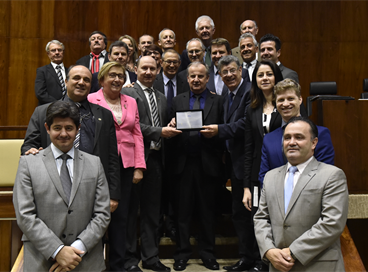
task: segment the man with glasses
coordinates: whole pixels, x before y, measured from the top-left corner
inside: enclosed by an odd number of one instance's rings
[[[57,40],[53,40],[48,42],[46,46],[46,51],[51,63],[42,67],[37,68],[36,80],[35,81],[35,93],[40,105],[52,102],[60,99],[66,92],[65,82],[66,74],[66,69],[63,63],[64,49],[64,44]]]
[[[158,46],[154,44],[150,44],[152,45],[147,46],[144,51],[143,56],[150,56],[155,59],[157,66],[157,73],[159,73],[161,72],[162,56],[161,58],[162,53],[162,49]]]

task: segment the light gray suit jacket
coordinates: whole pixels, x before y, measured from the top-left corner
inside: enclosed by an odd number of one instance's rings
[[[271,170],[266,174],[258,210],[254,218],[255,232],[262,258],[270,248],[290,248],[297,260],[291,271],[345,271],[339,238],[345,226],[348,212],[348,192],[345,174],[341,169],[318,161],[313,157],[301,175],[294,189],[286,214],[284,210],[284,181],[287,169],[287,165]],[[270,264],[270,272],[277,270]]]
[[[53,254],[60,245],[71,245],[75,240],[80,239],[87,249],[87,254],[83,256],[82,261],[73,271],[102,271],[105,267],[102,246],[102,238],[108,226],[110,219],[109,203],[110,199],[108,185],[102,165],[99,158],[81,151],[75,150],[73,182],[69,205],[64,193],[52,151],[50,146],[36,155],[21,156],[14,186],[14,193],[13,200],[18,224],[23,233],[22,240],[24,244],[24,271],[48,271],[54,262],[51,258]]]

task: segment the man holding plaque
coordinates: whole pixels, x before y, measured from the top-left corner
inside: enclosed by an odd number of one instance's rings
[[[171,139],[176,155],[172,161],[172,169],[176,183],[175,185],[175,206],[178,224],[178,229],[177,248],[174,254],[174,269],[178,271],[185,270],[186,266],[191,254],[190,235],[190,225],[191,217],[195,208],[199,215],[201,225],[198,242],[199,253],[205,267],[212,270],[218,270],[219,266],[214,255],[215,234],[213,229],[214,223],[215,199],[215,189],[218,184],[218,178],[220,174],[224,144],[217,136],[210,139],[205,138],[200,132],[197,125],[197,130],[193,129],[182,129],[183,133]],[[188,73],[187,78],[190,88],[190,92],[183,93],[173,98],[172,111],[173,118],[177,112],[181,116],[185,115],[190,120],[192,110],[197,117],[193,118],[198,122],[198,114],[202,114],[203,124],[218,124],[223,122],[223,112],[222,97],[210,92],[206,87],[209,77],[209,72],[208,67],[199,62],[193,62],[188,67]],[[173,119],[170,124],[174,126],[181,121],[178,116],[178,120]]]

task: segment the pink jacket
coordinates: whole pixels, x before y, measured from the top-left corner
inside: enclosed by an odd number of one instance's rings
[[[139,120],[139,115],[136,100],[126,95],[120,94],[122,111],[122,124],[119,126],[114,115],[113,114],[116,133],[118,152],[121,156],[124,168],[133,167],[146,169],[146,165],[144,155],[144,149],[143,138],[140,127]],[[100,91],[88,95],[88,101],[101,106],[109,110],[110,109],[104,97],[102,89],[98,90]]]

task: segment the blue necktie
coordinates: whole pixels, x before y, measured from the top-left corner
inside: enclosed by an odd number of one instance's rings
[[[172,100],[174,96],[173,82],[170,79],[167,84],[167,108],[169,115],[171,114]]]
[[[228,114],[230,111],[230,109],[232,105],[233,101],[234,94],[231,92],[229,94],[229,99],[228,110]]]
[[[293,192],[294,174],[297,170],[298,170],[296,166],[291,166],[289,169],[289,175],[284,188],[284,200],[285,214],[286,214],[289,203]]]

